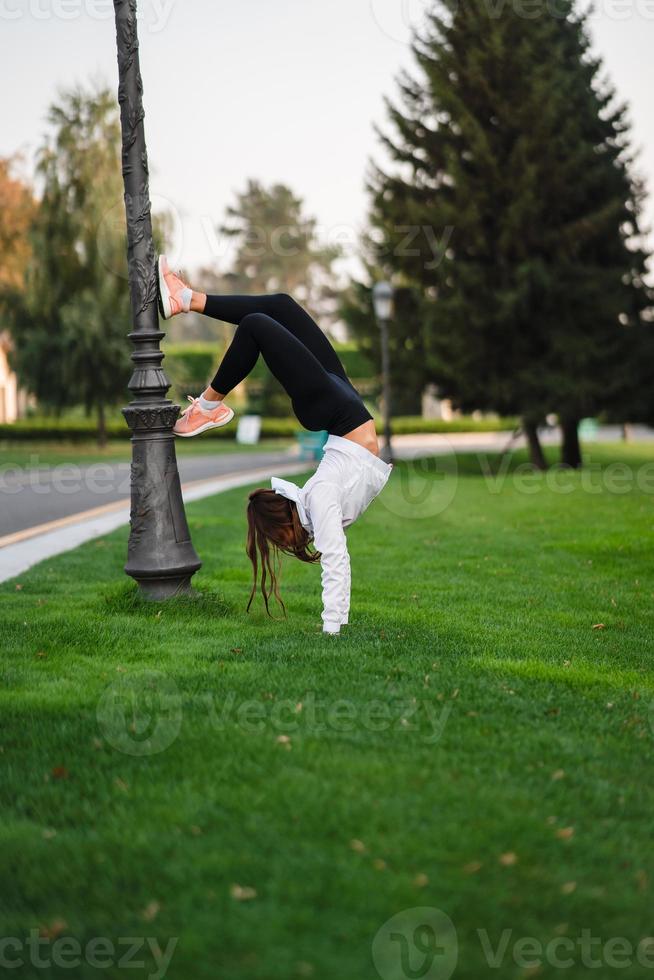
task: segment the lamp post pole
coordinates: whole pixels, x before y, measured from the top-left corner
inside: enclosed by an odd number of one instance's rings
[[[388,329],[393,311],[393,288],[388,282],[379,282],[373,288],[373,304],[381,335],[383,418],[384,440],[381,457],[387,462],[393,462],[391,435],[391,399],[390,376],[390,362]]]
[[[390,371],[388,332],[388,319],[380,320],[381,336],[383,395],[384,437],[383,458],[388,462],[392,462],[391,423]]]
[[[139,64],[136,7],[136,0],[114,0],[119,72],[118,100],[120,105],[122,136],[122,168],[124,183],[128,247],[128,269],[133,325],[129,338],[133,343],[134,370],[128,386],[134,398],[123,412],[132,434],[130,537],[125,571],[138,582],[141,594],[148,599],[159,600],[190,591],[191,577],[202,566],[192,544],[183,504],[172,429],[180,409],[166,397],[170,385],[161,366],[163,358],[159,342],[165,335],[159,328],[157,305],[157,270],[151,223],[147,155],[143,125],[142,84]]]

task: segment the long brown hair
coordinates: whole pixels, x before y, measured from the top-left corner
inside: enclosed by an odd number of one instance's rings
[[[286,610],[279,591],[279,581],[281,570],[281,554],[288,554],[304,562],[315,563],[320,559],[320,552],[309,548],[311,537],[300,521],[295,502],[272,490],[263,488],[252,491],[249,495],[247,509],[248,529],[246,551],[253,567],[253,584],[247,608],[249,610],[256,592],[259,575],[259,563],[261,568],[261,579],[260,588],[268,615],[272,617],[269,606],[269,599],[273,594],[286,616]]]

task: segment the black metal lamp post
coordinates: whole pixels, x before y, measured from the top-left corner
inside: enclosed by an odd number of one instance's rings
[[[391,415],[390,370],[388,327],[393,315],[393,301],[394,293],[392,285],[387,282],[377,282],[373,288],[373,304],[381,335],[382,367],[382,387],[384,430],[384,443],[381,454],[383,459],[388,462],[393,462],[391,438]]]
[[[139,65],[136,8],[136,0],[114,0],[117,37],[119,80],[118,98],[121,112],[122,154],[128,245],[128,268],[133,324],[132,333],[134,371],[128,386],[134,398],[123,413],[132,432],[131,495],[130,532],[126,573],[136,580],[144,597],[157,600],[190,591],[191,576],[202,566],[192,544],[183,504],[172,429],[180,408],[165,397],[170,385],[161,366],[163,358],[159,342],[165,335],[159,328],[157,305],[157,267],[152,235],[147,156],[143,126],[142,83]]]

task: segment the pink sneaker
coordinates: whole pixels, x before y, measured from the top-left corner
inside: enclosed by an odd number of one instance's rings
[[[199,406],[199,399],[188,396],[191,404],[176,422],[173,431],[176,435],[183,437],[192,437],[212,428],[221,427],[229,423],[234,416],[234,411],[222,402],[218,402],[216,408],[210,411],[206,411]]]
[[[192,290],[181,278],[170,270],[166,256],[160,254],[158,264],[159,306],[161,314],[165,320],[182,312],[189,312],[192,298]]]

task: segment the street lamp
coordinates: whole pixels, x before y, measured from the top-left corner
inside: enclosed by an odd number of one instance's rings
[[[139,64],[136,10],[136,0],[114,0],[119,72],[118,99],[121,111],[122,155],[128,247],[128,269],[133,327],[129,335],[134,347],[131,357],[135,367],[128,385],[134,400],[122,411],[132,432],[131,494],[130,531],[126,572],[138,582],[141,594],[148,599],[159,600],[190,591],[191,576],[202,566],[192,544],[183,504],[172,429],[180,409],[165,397],[170,385],[161,366],[163,358],[159,342],[165,335],[159,328],[157,305],[157,267],[152,235],[147,156],[143,126],[142,83]]]
[[[388,462],[392,462],[391,425],[390,370],[388,328],[393,315],[393,306],[394,290],[390,283],[383,281],[375,284],[372,291],[374,311],[379,325],[381,336],[382,368],[382,386],[384,429],[384,442],[381,455]]]

